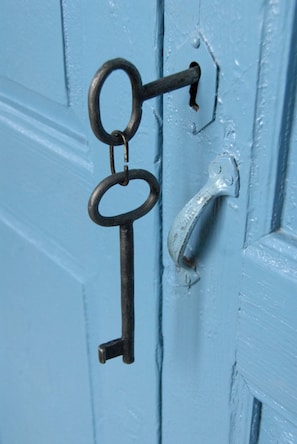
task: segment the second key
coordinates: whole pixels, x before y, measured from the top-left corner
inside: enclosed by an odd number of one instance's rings
[[[89,200],[88,207],[89,216],[96,224],[107,227],[119,226],[120,230],[120,259],[121,281],[121,298],[122,320],[122,334],[120,338],[101,344],[98,349],[99,361],[104,364],[108,359],[123,355],[123,361],[128,364],[134,362],[134,247],[133,222],[146,214],[153,208],[159,197],[160,189],[158,181],[152,174],[145,170],[139,169],[129,170],[129,171],[112,174],[99,183],[92,193]],[[104,216],[100,213],[99,208],[100,202],[103,196],[109,189],[115,185],[121,185],[127,178],[128,173],[128,181],[137,179],[143,180],[147,182],[150,188],[150,192],[146,200],[142,205],[131,211],[114,216]]]

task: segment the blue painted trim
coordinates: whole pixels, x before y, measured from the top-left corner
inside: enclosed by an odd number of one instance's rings
[[[158,239],[159,248],[158,265],[160,271],[158,284],[159,292],[158,296],[159,298],[157,309],[158,309],[157,337],[156,360],[158,375],[158,436],[157,434],[158,444],[162,444],[163,404],[163,384],[163,364],[164,354],[163,331],[163,284],[163,245],[162,241],[163,237],[163,212],[162,199],[159,199],[158,208],[158,222],[157,226],[159,226]],[[164,75],[163,61],[164,45],[164,0],[159,0],[157,3],[156,14],[156,24],[155,28],[156,32],[155,38],[156,56],[155,54],[156,66],[156,78],[162,78]],[[163,172],[163,166],[162,162],[163,156],[163,96],[156,97],[156,110],[155,114],[158,127],[157,138],[156,142],[157,150],[155,161],[155,166],[158,170],[157,175],[162,190]]]
[[[285,199],[289,152],[291,144],[291,136],[295,115],[295,109],[297,82],[297,58],[296,53],[297,31],[297,3],[295,7],[289,55],[287,73],[285,81],[286,88],[283,100],[283,104],[281,124],[279,140],[278,167],[276,181],[275,197],[273,207],[273,211],[271,225],[271,231],[276,231],[281,227],[282,215]]]

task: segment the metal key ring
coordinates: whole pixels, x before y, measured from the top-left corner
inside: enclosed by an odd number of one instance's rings
[[[99,102],[101,90],[106,79],[113,71],[120,69],[126,72],[131,82],[132,94],[132,109],[130,119],[126,128],[122,133],[128,142],[135,134],[140,124],[142,112],[142,80],[139,72],[133,64],[126,60],[121,58],[117,58],[104,63],[94,76],[90,85],[88,97],[88,106],[90,123],[95,136],[103,142],[109,145],[115,146],[123,144],[122,138],[113,134],[106,132],[102,124]]]
[[[144,203],[134,210],[114,216],[103,216],[99,211],[99,204],[104,194],[113,186],[117,184],[121,184],[127,175],[124,171],[109,176],[99,183],[92,193],[88,203],[88,210],[90,218],[97,224],[103,226],[115,226],[129,224],[147,214],[154,206],[158,199],[160,191],[160,187],[158,181],[152,174],[145,170],[139,169],[132,170],[128,170],[128,179],[131,180],[140,179],[146,181],[150,188],[150,193]]]
[[[123,182],[119,185],[126,186],[127,186],[129,182],[128,173],[128,169],[129,169],[127,164],[129,161],[129,147],[128,142],[122,132],[118,130],[112,131],[112,135],[118,136],[119,135],[122,139],[122,141],[124,145],[124,166],[125,178]],[[112,174],[116,174],[115,168],[114,155],[114,146],[110,145],[109,149],[110,155],[110,166],[111,172]]]

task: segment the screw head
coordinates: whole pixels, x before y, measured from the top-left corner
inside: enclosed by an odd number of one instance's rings
[[[199,37],[195,37],[192,42],[192,46],[196,49],[198,49],[200,46],[200,39]]]

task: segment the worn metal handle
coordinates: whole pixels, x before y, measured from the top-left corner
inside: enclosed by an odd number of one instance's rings
[[[196,265],[185,256],[185,252],[189,239],[194,228],[208,204],[215,198],[223,195],[237,197],[239,190],[239,173],[234,158],[230,155],[224,154],[216,157],[209,165],[209,178],[206,184],[184,207],[179,213],[175,219],[170,229],[168,237],[168,249],[172,258],[179,270],[184,270],[183,277],[185,284],[190,285],[199,280],[199,275],[196,270]]]

